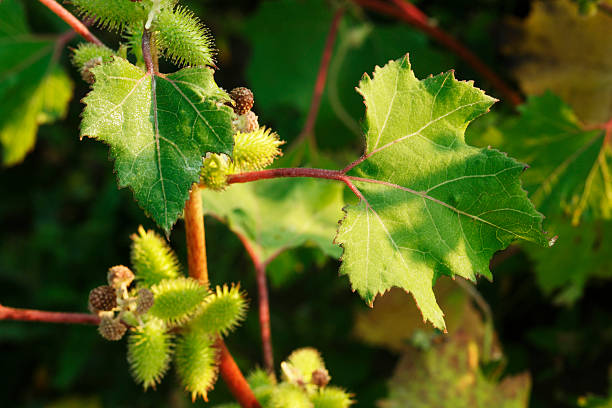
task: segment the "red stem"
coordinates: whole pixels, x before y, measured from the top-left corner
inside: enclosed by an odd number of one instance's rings
[[[320,106],[321,99],[325,88],[328,70],[340,22],[344,13],[344,8],[339,8],[334,14],[323,52],[315,84],[308,114],[305,124],[296,141],[298,142],[309,136],[314,143],[313,132]]]
[[[208,285],[208,277],[207,262],[205,242],[205,232],[203,220],[202,201],[199,186],[194,184],[191,191],[189,200],[185,203],[185,223],[187,247],[190,255],[188,258],[188,269],[191,276],[195,278],[203,285]]]
[[[274,369],[273,350],[271,336],[270,311],[266,272],[266,266],[267,262],[262,262],[251,243],[241,234],[237,234],[243,244],[253,263],[256,273],[259,301],[259,316],[264,364],[265,369],[269,373],[274,373]]]
[[[29,309],[22,309],[7,307],[0,305],[0,320],[36,321],[39,322],[58,323],[75,324],[89,324],[98,325],[100,320],[98,316],[92,314],[78,313],[53,312]]]
[[[220,373],[230,390],[239,403],[242,408],[261,408],[261,406],[258,402],[236,363],[222,340],[219,338],[216,344],[216,346],[219,351]]]
[[[312,178],[318,178],[336,180],[346,182],[347,177],[342,171],[311,168],[279,168],[277,169],[270,169],[229,175],[227,180],[228,184],[252,182],[257,180],[288,177],[293,178],[307,177]]]
[[[86,40],[100,46],[104,46],[104,44],[92,33],[89,30],[85,25],[72,14],[61,5],[54,0],[38,0],[64,21],[76,31],[80,35]]]
[[[523,101],[521,96],[478,57],[463,44],[441,29],[430,23],[429,17],[411,3],[404,0],[392,0],[396,7],[378,0],[352,0],[356,3],[364,7],[395,17],[404,21],[425,33],[439,42],[465,61],[484,78],[490,82],[492,86],[512,104],[515,106],[520,105]]]
[[[192,242],[188,246],[188,264],[194,268],[189,270],[189,275],[203,283],[202,267],[207,271],[207,267],[202,265],[202,259],[206,259],[205,255],[199,252],[205,251],[204,230],[204,219],[201,202],[197,206],[198,201],[199,189],[195,185],[192,190],[190,198],[185,205],[184,214],[186,221],[192,225],[186,228],[187,240]],[[252,390],[233,359],[222,339],[220,337],[217,341],[217,347],[219,351],[219,367],[222,377],[228,386],[231,392],[243,408],[260,408]]]

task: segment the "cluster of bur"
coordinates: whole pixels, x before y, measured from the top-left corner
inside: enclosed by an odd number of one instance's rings
[[[204,158],[201,173],[201,183],[212,190],[224,190],[227,186],[227,176],[231,174],[262,169],[270,165],[276,158],[282,154],[279,148],[284,142],[279,139],[278,135],[267,128],[259,126],[257,115],[251,110],[254,104],[254,97],[252,91],[244,87],[239,87],[232,90],[229,94],[236,117],[232,122],[235,133],[233,150],[231,159],[227,155],[210,153]]]
[[[347,408],[355,402],[349,393],[339,387],[328,385],[331,378],[318,351],[312,348],[303,348],[295,351],[281,364],[282,376],[281,381],[277,382],[273,376],[262,370],[257,370],[250,374],[247,379],[257,398],[263,408]],[[215,407],[216,408],[239,408],[239,404],[231,403]]]
[[[145,231],[141,226],[136,234],[132,234],[131,269],[125,266],[113,266],[108,273],[108,285],[97,287],[90,292],[89,309],[101,317],[99,332],[107,340],[118,340],[128,333],[128,345],[127,356],[134,379],[146,388],[156,386],[164,376],[172,360],[183,385],[194,401],[200,395],[206,400],[208,392],[216,383],[218,368],[216,340],[228,334],[245,317],[246,301],[238,285],[218,286],[213,290],[195,280],[183,275],[176,255],[161,236],[152,231]]]

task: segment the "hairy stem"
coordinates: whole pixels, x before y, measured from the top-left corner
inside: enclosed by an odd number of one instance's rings
[[[156,67],[153,59],[151,45],[151,32],[146,29],[143,31],[142,42],[142,49],[144,62],[148,73],[152,75],[156,72]]]
[[[92,314],[78,313],[55,312],[27,309],[12,308],[0,305],[0,320],[34,321],[39,322],[55,323],[78,324],[91,324],[95,325],[99,324],[100,320],[98,316]]]
[[[296,140],[296,144],[308,137],[314,146],[315,140],[313,132],[320,106],[320,103],[327,79],[327,75],[330,62],[340,22],[344,13],[344,8],[339,8],[334,14],[323,52],[319,69],[312,96],[311,103],[306,121],[302,130]]]
[[[208,280],[207,273],[204,281],[201,274],[208,269],[205,264],[206,256],[205,251],[204,219],[201,202],[201,198],[196,198],[199,194],[199,188],[193,187],[191,195],[185,206],[184,212],[185,220],[191,225],[186,230],[188,245],[188,255],[189,275],[202,283]],[[229,352],[222,339],[220,337],[217,341],[217,347],[219,351],[219,366],[221,375],[231,392],[243,408],[261,408],[255,397],[249,385]]]
[[[366,8],[395,17],[408,23],[436,40],[465,61],[484,78],[490,82],[492,86],[509,101],[512,105],[517,106],[522,103],[522,98],[519,93],[515,90],[500,77],[475,54],[462,43],[443,30],[431,23],[429,17],[411,3],[404,0],[392,0],[395,7],[385,2],[378,0],[352,0],[356,3]]]
[[[269,296],[267,284],[266,269],[267,262],[262,261],[251,244],[242,234],[237,234],[243,244],[252,261],[255,268],[258,292],[259,318],[262,343],[262,347],[264,366],[268,373],[274,373],[273,347],[272,346],[270,317]]]
[[[88,28],[79,20],[72,14],[61,5],[54,0],[38,0],[64,21],[70,26],[80,35],[86,40],[95,44],[102,46],[104,45],[94,34],[90,32]]]
[[[228,184],[251,182],[257,180],[277,178],[298,178],[302,177],[327,179],[343,181],[344,182],[347,177],[343,172],[335,170],[331,170],[311,168],[280,168],[276,169],[270,169],[229,175],[227,180]]]
[[[203,219],[202,201],[199,186],[194,184],[191,191],[189,200],[186,202],[185,213],[185,219],[186,237],[189,256],[188,259],[188,264],[190,276],[194,277],[203,285],[208,285],[208,278],[207,261],[205,243],[205,233]]]

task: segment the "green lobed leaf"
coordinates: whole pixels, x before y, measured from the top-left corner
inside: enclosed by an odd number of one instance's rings
[[[555,303],[566,304],[572,304],[582,297],[584,287],[591,278],[612,278],[612,221],[606,220],[585,221],[579,227],[571,225],[569,220],[558,217],[547,220],[550,225],[550,233],[560,236],[553,248],[543,249],[530,244],[524,247],[529,257],[533,260],[537,283],[546,295],[554,295]]]
[[[499,132],[501,141],[501,148],[530,166],[530,170],[522,177],[530,198],[539,210],[549,218],[561,214],[568,214],[574,224],[578,224],[583,217],[591,218],[612,218],[612,148],[608,143],[604,143],[606,133],[602,130],[585,130],[571,108],[558,97],[549,92],[539,96],[531,96],[524,105],[519,107],[520,116],[501,125],[498,130],[491,128],[484,137],[493,139]]]
[[[172,335],[166,332],[166,325],[160,320],[155,318],[151,318],[143,325],[132,330],[128,339],[128,347],[127,356],[131,371],[134,378],[138,383],[142,384],[145,390],[149,387],[154,387],[160,382],[168,368],[172,349]]]
[[[29,35],[17,17],[13,24],[2,23],[0,27],[0,61],[3,61],[0,71],[0,109],[3,113],[0,117],[0,145],[2,149],[2,161],[4,165],[13,165],[19,163],[34,146],[39,125],[52,122],[57,119],[65,116],[72,95],[73,85],[66,73],[57,66],[57,59],[54,55],[55,40]],[[5,11],[11,2],[2,6]]]
[[[195,280],[191,278],[180,277],[173,279],[166,279],[157,284],[152,286],[151,290],[155,296],[155,301],[148,313],[170,324],[179,324],[188,320],[191,314],[197,310],[208,294],[207,288],[201,285]]]
[[[334,14],[333,5],[323,0],[284,0],[271,2],[261,2],[256,11],[246,21],[243,32],[251,44],[252,54],[246,72],[250,87],[255,95],[255,110],[260,116],[260,122],[270,124],[282,135],[288,138],[299,133],[307,116],[321,56]],[[360,135],[359,119],[363,108],[362,98],[354,92],[355,82],[365,71],[378,64],[382,64],[408,50],[413,57],[415,73],[440,72],[453,66],[451,54],[438,52],[429,43],[427,36],[408,27],[404,24],[387,21],[375,26],[364,17],[345,12],[340,23],[315,129],[318,144],[325,148],[341,149],[355,140],[354,134]],[[261,29],[273,26],[274,30]]]
[[[216,217],[227,223],[230,229],[248,241],[262,261],[266,261],[281,251],[309,243],[313,243],[328,255],[337,258],[341,255],[339,248],[333,244],[333,238],[343,202],[342,187],[341,183],[304,179],[278,179],[231,185],[224,192],[217,192],[202,188],[203,206],[205,213]]]
[[[168,75],[150,74],[120,58],[114,57],[113,62],[92,68],[96,81],[91,92],[84,99],[86,105],[81,126],[81,137],[92,137],[108,144],[115,163],[119,187],[131,187],[140,206],[168,233],[182,212],[193,183],[198,182],[203,157],[208,152],[231,154],[234,134],[231,126],[232,108],[221,104],[229,98],[214,82],[213,71],[207,68],[187,68]]]
[[[175,252],[170,247],[164,239],[152,230],[145,231],[143,227],[139,225],[138,233],[131,236],[132,241],[131,252],[131,261],[135,274],[136,280],[142,285],[149,287],[158,283],[165,279],[172,279],[180,276],[180,265]]]
[[[212,337],[207,334],[198,331],[188,330],[179,337],[176,344],[175,353],[175,361],[177,372],[185,389],[191,393],[193,403],[199,395],[207,402],[207,394],[213,387],[216,381],[218,372],[216,351],[214,347],[214,341]]]
[[[376,296],[396,285],[412,293],[424,318],[439,328],[445,327],[442,311],[437,304],[431,286],[439,274],[458,275],[473,280],[480,274],[490,278],[489,261],[493,254],[518,239],[533,241],[545,246],[548,242],[541,231],[542,215],[536,211],[521,187],[519,177],[526,166],[496,150],[475,148],[464,143],[464,131],[470,121],[488,111],[494,100],[468,82],[456,81],[452,71],[419,81],[413,74],[407,57],[376,68],[373,78],[364,76],[358,90],[363,95],[366,107],[366,150],[348,174],[362,196],[359,204],[347,206],[336,239],[344,248],[340,273],[348,275],[353,288],[371,305]]]

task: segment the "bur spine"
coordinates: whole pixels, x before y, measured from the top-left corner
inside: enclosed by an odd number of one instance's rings
[[[239,285],[229,287],[225,284],[222,286],[217,286],[214,294],[207,297],[199,312],[193,319],[191,323],[191,327],[196,330],[212,334],[220,334],[224,336],[234,329],[245,317],[247,306],[244,295],[241,293]]]
[[[209,293],[205,286],[201,286],[198,281],[191,278],[180,277],[175,279],[166,279],[151,287],[155,300],[153,306],[149,309],[149,313],[171,325],[179,325],[188,321],[191,316],[198,308],[202,303]]]
[[[180,265],[177,257],[174,251],[170,248],[165,239],[158,234],[151,230],[146,231],[142,226],[139,226],[138,233],[132,235],[131,261],[134,269],[137,282],[142,286],[149,287],[158,283],[165,279],[172,279],[180,276]]]
[[[200,396],[207,402],[207,394],[213,387],[216,381],[218,373],[217,361],[216,356],[217,352],[214,346],[214,339],[207,334],[199,331],[188,330],[178,338],[175,351],[175,361],[176,369],[182,384],[185,388],[191,394],[193,403]]]
[[[180,66],[214,66],[214,42],[207,28],[203,26],[197,17],[191,12],[185,8],[179,6],[175,8],[166,8],[160,12],[153,26],[155,32],[156,44],[164,56],[173,63]]]
[[[131,371],[135,381],[143,386],[145,390],[150,387],[154,387],[160,382],[168,368],[169,363],[172,351],[172,335],[166,332],[166,326],[160,319],[150,318],[144,324],[133,329],[128,340],[128,351],[127,356]]]

